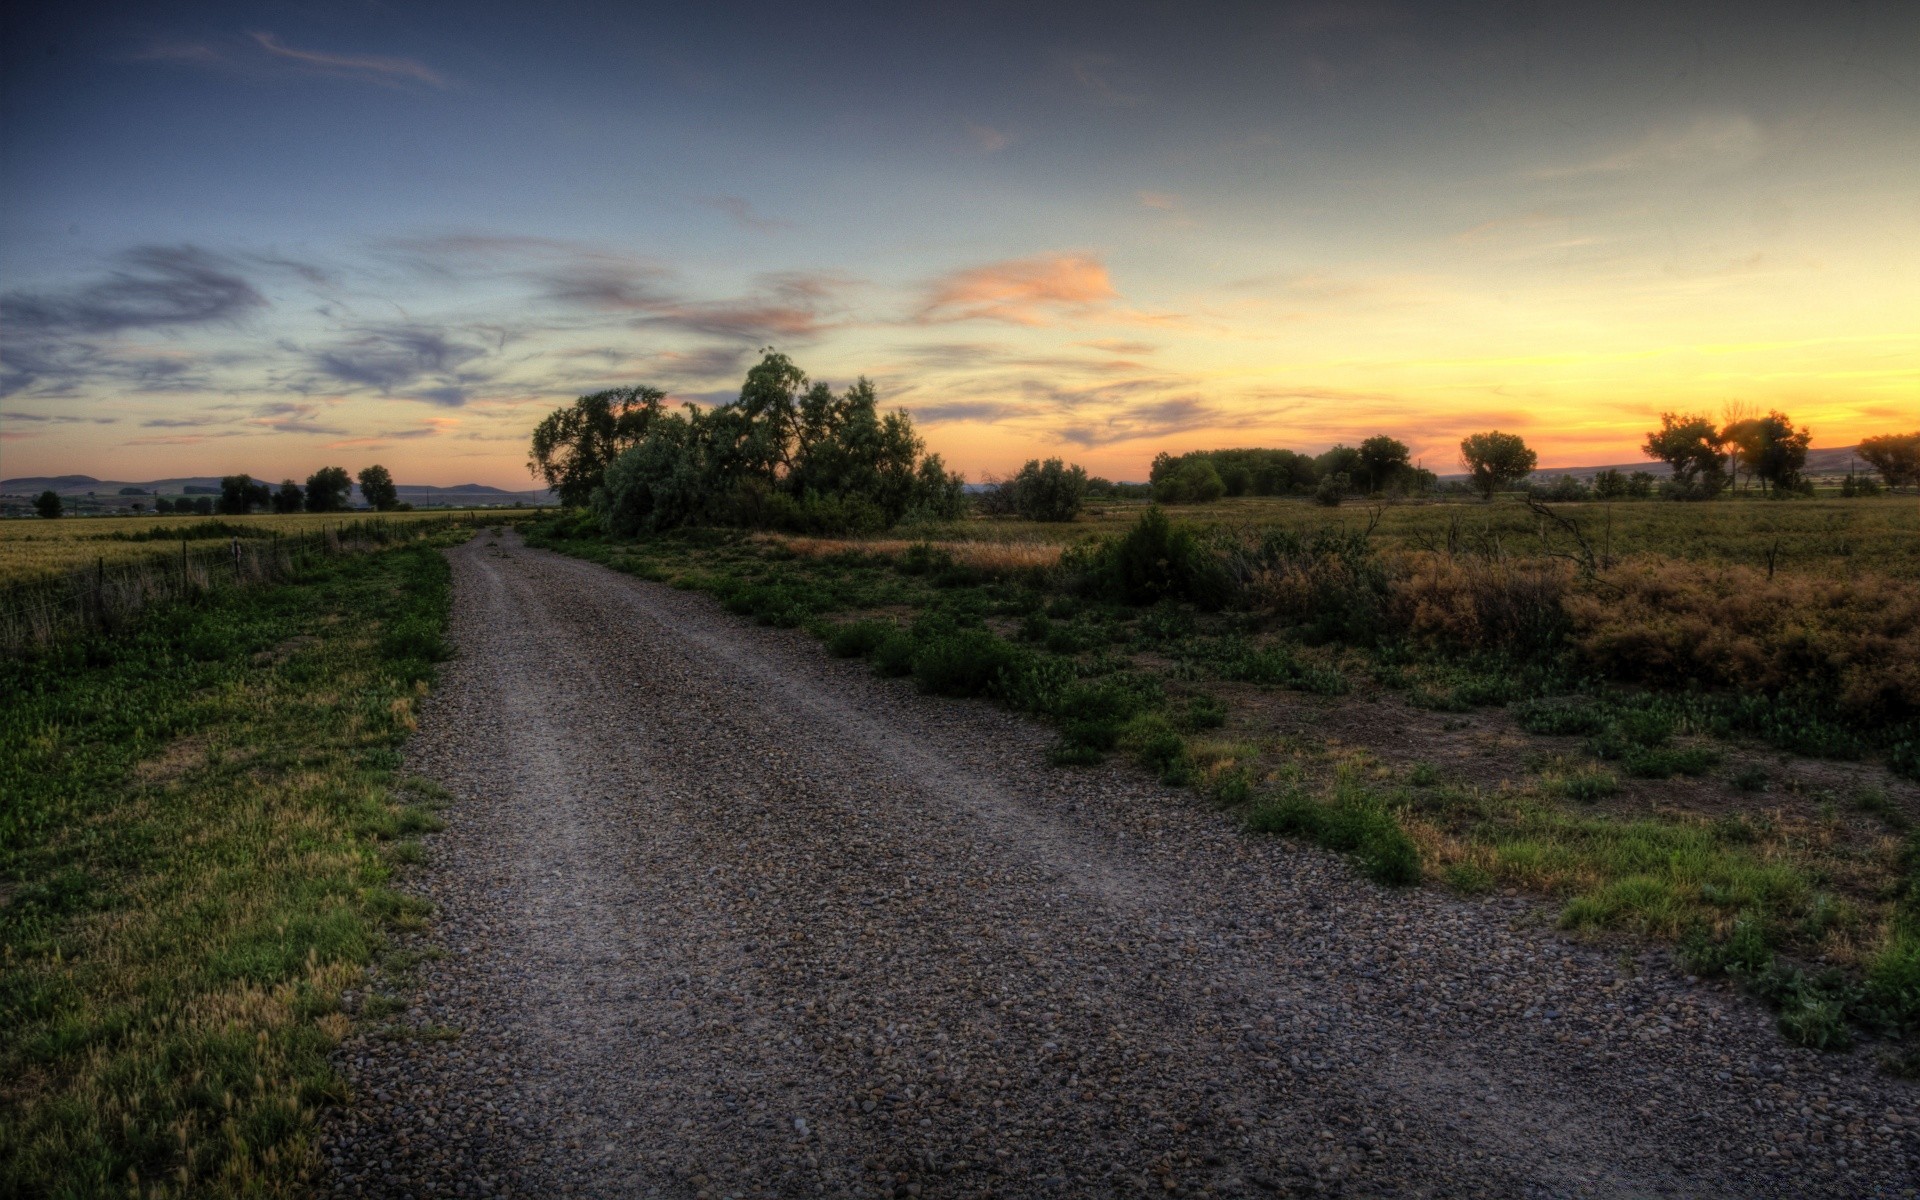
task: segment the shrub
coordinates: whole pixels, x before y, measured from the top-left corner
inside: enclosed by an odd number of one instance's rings
[[[1127,746],[1143,766],[1156,773],[1164,783],[1179,785],[1190,781],[1194,771],[1183,738],[1166,721],[1157,717],[1148,717],[1135,722],[1126,732]]]
[[[1249,605],[1300,627],[1307,640],[1315,642],[1342,641],[1359,645],[1374,645],[1401,632],[1388,609],[1389,572],[1363,533],[1323,528],[1306,537],[1284,530],[1270,530],[1256,542],[1245,539],[1229,547],[1224,565]]]
[[[877,620],[862,620],[839,624],[830,632],[826,640],[826,646],[831,656],[843,658],[864,657],[875,652],[887,639],[895,634],[897,627],[890,622]]]
[[[912,674],[923,691],[950,697],[968,697],[982,695],[995,683],[1003,668],[1014,665],[1022,653],[1010,644],[985,630],[962,630],[926,640],[912,657]]]
[[[1391,626],[1418,640],[1453,651],[1493,652],[1521,657],[1544,657],[1558,653],[1570,625],[1563,606],[1574,574],[1568,565],[1559,561],[1464,558],[1422,552],[1400,556],[1393,565],[1390,607]]]
[[[1087,475],[1080,466],[1066,466],[1060,459],[1030,460],[1011,481],[1013,506],[1020,516],[1029,520],[1048,522],[1070,521],[1079,511],[1087,491]]]
[[[1771,775],[1763,765],[1755,763],[1744,767],[1730,777],[1730,782],[1736,790],[1748,793],[1757,793],[1765,791],[1771,783]]]
[[[1091,592],[1136,606],[1188,600],[1207,608],[1220,608],[1230,596],[1231,584],[1220,563],[1202,547],[1190,528],[1172,523],[1158,506],[1151,507],[1124,537],[1082,550],[1068,565],[1081,569]]]
[[[1220,728],[1225,725],[1227,717],[1226,707],[1216,698],[1205,693],[1194,696],[1189,702],[1183,721],[1185,727],[1192,731]]]
[[[882,676],[901,677],[911,674],[918,644],[911,634],[902,631],[891,634],[873,650],[872,659],[875,671]]]

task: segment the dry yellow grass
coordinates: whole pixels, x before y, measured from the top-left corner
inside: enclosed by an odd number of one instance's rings
[[[770,534],[763,538],[806,558],[828,557],[849,552],[895,556],[916,545],[923,545],[951,556],[956,563],[996,574],[1053,566],[1065,548],[1058,542],[1028,541],[924,540],[896,538],[847,539],[792,536]]]

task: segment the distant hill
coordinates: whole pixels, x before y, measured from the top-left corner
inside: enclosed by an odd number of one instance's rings
[[[220,477],[182,477],[143,481],[102,480],[88,475],[63,475],[47,477],[19,477],[0,480],[0,495],[11,497],[32,497],[50,489],[65,498],[84,498],[90,495],[101,506],[124,508],[144,500],[141,495],[121,495],[122,489],[138,489],[149,499],[154,496],[176,497],[189,494],[218,494]],[[514,504],[540,505],[556,503],[551,493],[544,489],[509,491],[486,485],[473,483],[449,486],[396,484],[400,498],[419,507],[461,507]],[[352,489],[351,502],[357,506],[363,503],[357,486]],[[272,483],[271,477],[256,474],[255,478]]]

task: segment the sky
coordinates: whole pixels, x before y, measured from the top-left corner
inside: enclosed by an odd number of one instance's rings
[[[1387,432],[1445,474],[1467,432],[1518,431],[1550,466],[1632,461],[1659,411],[1785,410],[1826,446],[1920,426],[1920,4],[1868,2],[1574,5],[1559,3],[974,4],[306,3],[10,5],[0,68],[0,476],[79,473],[126,480],[244,471],[271,479],[382,461],[405,483],[528,486],[526,439],[541,415],[585,392],[640,382],[700,404],[730,399],[760,349],[774,346],[837,388],[865,374],[950,464],[977,480],[1057,455],[1113,479],[1143,479],[1156,452],[1257,444],[1314,451]]]

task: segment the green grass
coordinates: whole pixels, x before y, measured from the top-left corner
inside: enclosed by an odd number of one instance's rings
[[[398,751],[444,646],[449,575],[439,554],[421,544],[325,561],[293,584],[216,593],[199,603],[151,610],[123,637],[66,645],[46,658],[0,663],[0,795],[0,880],[7,893],[0,920],[0,1195],[188,1195],[295,1194],[314,1169],[319,1111],[345,1094],[326,1057],[350,1025],[337,1000],[383,943],[383,930],[420,923],[423,905],[391,888],[392,860],[418,856],[417,834],[437,827],[434,796],[397,780]]]

